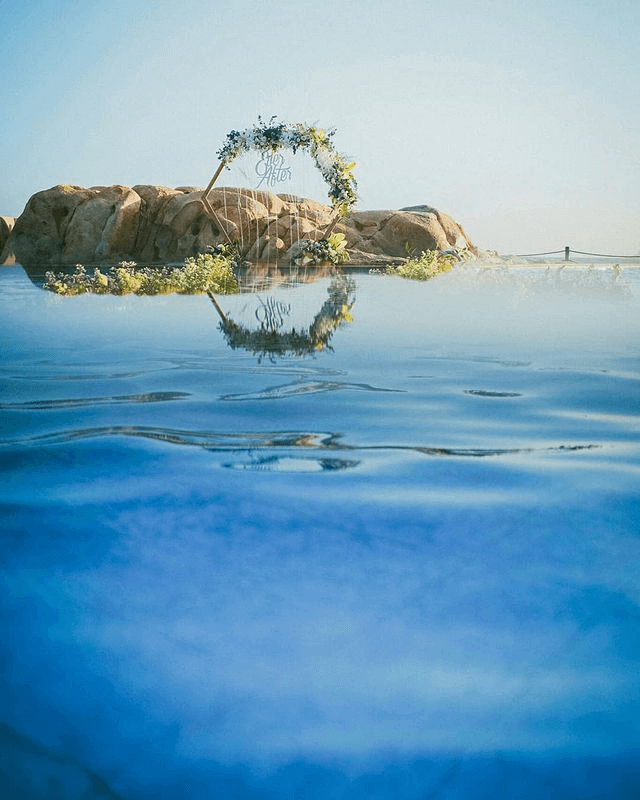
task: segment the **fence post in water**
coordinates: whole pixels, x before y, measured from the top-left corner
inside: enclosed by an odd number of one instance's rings
[[[567,246],[565,248],[565,262],[567,262],[571,259],[569,259],[570,248],[571,247]]]

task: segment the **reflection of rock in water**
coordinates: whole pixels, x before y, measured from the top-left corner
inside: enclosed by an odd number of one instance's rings
[[[292,287],[315,282],[321,279],[333,277],[336,273],[335,266],[294,266],[279,264],[271,264],[265,263],[251,264],[245,263],[238,269],[237,276],[240,293],[250,293],[278,288]]]
[[[299,356],[327,349],[334,333],[342,325],[352,321],[351,310],[355,302],[355,281],[342,273],[334,271],[332,279],[327,290],[327,298],[309,326],[301,329],[282,330],[279,321],[281,316],[275,308],[270,311],[263,302],[264,314],[256,315],[257,327],[253,328],[237,323],[226,315],[213,295],[209,295],[221,318],[220,327],[229,346],[233,349],[247,349],[255,355],[272,357],[287,354]],[[315,278],[320,277],[316,270]]]

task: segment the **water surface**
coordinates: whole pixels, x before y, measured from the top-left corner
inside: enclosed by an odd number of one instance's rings
[[[117,796],[134,800],[204,797],[255,798],[633,798],[639,794],[640,508],[640,271],[608,268],[470,266],[422,284],[380,275],[354,273],[350,314],[327,338],[327,347],[296,355],[231,343],[220,328],[221,317],[207,297],[57,297],[38,288],[20,266],[0,269],[0,408],[1,596],[0,787],[9,798]],[[218,300],[223,313],[245,328],[258,327],[268,305],[280,328],[302,329],[317,317],[335,283],[327,276],[298,286],[274,286]]]

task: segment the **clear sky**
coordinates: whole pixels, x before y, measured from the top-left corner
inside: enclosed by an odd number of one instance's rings
[[[636,0],[324,0],[180,0],[0,0],[0,28],[2,32],[0,114],[0,214],[19,215],[31,194],[61,182],[84,186],[121,184],[206,185],[217,163],[216,152],[228,131],[249,127],[259,116],[336,128],[335,147],[356,161],[361,210],[427,203],[451,214],[480,247],[507,253],[531,253],[563,248],[618,254],[640,253],[640,3]]]

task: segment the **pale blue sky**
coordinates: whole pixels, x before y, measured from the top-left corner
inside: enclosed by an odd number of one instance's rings
[[[635,0],[468,0],[430,1],[242,0],[114,0],[108,1],[0,0],[3,49],[0,58],[2,84],[0,214],[19,215],[32,193],[59,183],[94,185],[157,183],[172,186],[206,184],[217,164],[216,152],[228,130],[249,127],[259,115],[337,128],[335,146],[356,161],[361,210],[427,203],[454,215],[479,246],[507,253],[537,252],[565,247],[622,254],[640,252],[640,57],[637,44],[640,31],[640,4]]]

